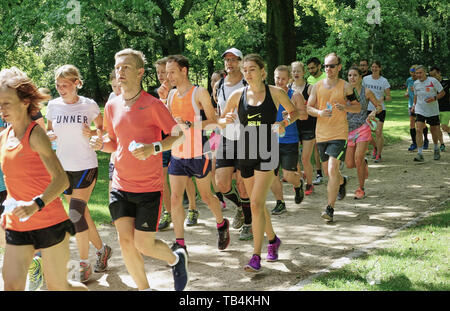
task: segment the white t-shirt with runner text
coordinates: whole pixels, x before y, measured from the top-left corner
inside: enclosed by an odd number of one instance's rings
[[[47,120],[52,122],[53,130],[57,138],[57,147],[56,154],[62,165],[65,171],[80,171],[93,168],[98,167],[98,162],[96,152],[89,147],[89,139],[82,134],[83,124],[91,125],[92,121],[99,115],[100,111],[99,107],[94,100],[79,95],[78,103],[72,104],[65,104],[61,97],[49,101],[47,109]]]
[[[384,94],[385,90],[390,88],[390,85],[387,79],[381,76],[377,79],[373,79],[372,75],[368,75],[363,78],[363,86],[364,86],[373,92],[379,102],[381,102],[383,110],[386,110],[384,103]],[[368,107],[368,111],[372,111],[376,110],[376,109],[373,103],[369,101]]]
[[[436,95],[444,89],[438,80],[432,77],[427,77],[427,79],[422,82],[418,79],[414,81],[414,95],[417,96],[416,104],[415,109],[415,113],[421,115],[425,117],[438,116],[439,114],[439,105],[437,100],[429,103],[428,104],[425,100],[430,97],[436,97]]]

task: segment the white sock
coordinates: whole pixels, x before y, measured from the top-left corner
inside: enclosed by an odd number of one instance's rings
[[[88,265],[90,265],[90,263],[88,259],[86,260],[80,260],[80,263],[84,263]]]
[[[173,253],[176,257],[176,259],[174,263],[172,264],[168,264],[172,267],[175,266],[179,261],[179,255],[177,253]]]
[[[149,287],[150,288],[139,290],[140,291],[151,291],[153,290]]]

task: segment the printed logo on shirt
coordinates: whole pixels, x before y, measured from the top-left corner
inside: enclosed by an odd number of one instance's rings
[[[139,107],[140,110],[144,110],[148,108],[149,107],[151,106],[143,106]]]
[[[56,117],[56,123],[86,123],[87,125],[88,121],[88,117],[87,116],[77,115],[73,115],[69,116],[65,115],[65,116],[60,115]]]

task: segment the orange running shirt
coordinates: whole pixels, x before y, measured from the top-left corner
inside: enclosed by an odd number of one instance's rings
[[[6,144],[7,138],[12,128],[10,127],[5,130],[7,132],[2,137],[1,141],[2,145],[1,156],[1,165],[4,175],[8,196],[18,201],[22,201],[29,202],[35,197],[43,193],[51,181],[51,177],[41,160],[39,154],[31,149],[29,142],[30,133],[35,126],[40,126],[35,122],[31,122],[19,144],[13,148],[6,148]],[[46,205],[40,212],[34,213],[27,221],[21,222],[18,217],[10,213],[5,215],[5,229],[23,232],[46,228],[62,222],[69,218],[63,206],[61,199],[59,197]]]
[[[140,97],[131,107],[125,107],[122,95],[118,96],[107,102],[104,112],[105,127],[110,137],[116,140],[117,144],[117,148],[115,154],[115,167],[113,175],[112,186],[117,189],[128,192],[139,193],[161,191],[163,190],[163,176],[162,153],[150,156],[145,160],[140,160],[134,157],[128,149],[129,145],[133,140],[139,143],[149,144],[162,140],[161,130],[166,134],[171,134],[172,128],[177,125],[166,106],[159,100],[142,90]]]
[[[339,103],[344,106],[346,105],[345,90],[345,80],[339,79],[337,84],[331,89],[326,88],[324,84],[325,80],[322,80],[316,83],[316,99],[317,97],[316,109],[323,110],[327,108],[327,102],[333,105],[332,113],[332,117],[318,117],[316,127],[316,142],[322,142],[334,140],[347,140],[348,136],[348,129],[347,114],[345,111],[341,111],[334,107],[334,104]]]
[[[183,129],[185,137],[184,143],[172,149],[172,156],[185,159],[189,159],[202,156],[203,152],[203,143],[204,143],[201,124],[202,119],[201,112],[195,102],[195,92],[198,87],[193,86],[189,92],[182,97],[179,96],[178,90],[175,90],[173,95],[169,101],[170,109],[172,115],[175,119],[180,118],[185,121],[190,122],[191,126],[188,130]]]

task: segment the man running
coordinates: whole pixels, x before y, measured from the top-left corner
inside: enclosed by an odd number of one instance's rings
[[[187,58],[181,55],[173,55],[167,57],[166,69],[168,82],[176,88],[169,93],[167,104],[169,110],[184,132],[186,139],[182,145],[172,149],[172,155],[168,170],[171,188],[172,219],[176,241],[172,248],[186,248],[184,237],[184,223],[185,214],[182,202],[185,189],[189,178],[196,177],[197,186],[201,197],[215,216],[218,232],[218,250],[225,250],[230,242],[229,229],[229,221],[223,217],[220,202],[216,195],[211,192],[211,160],[209,155],[204,153],[203,147],[206,140],[202,133],[208,124],[216,124],[217,120],[210,96],[206,89],[193,85],[188,78],[189,62]]]
[[[340,173],[340,162],[344,161],[348,135],[348,129],[347,112],[356,113],[360,111],[361,107],[352,89],[348,83],[339,78],[339,73],[342,68],[340,57],[335,53],[326,55],[324,65],[327,78],[319,82],[313,86],[308,102],[307,107],[308,114],[317,117],[316,133],[317,145],[324,169],[328,172],[328,183],[327,188],[328,200],[328,204],[324,213],[322,213],[322,217],[329,222],[333,221],[334,209],[336,198],[343,199],[346,194],[346,181]]]
[[[435,66],[433,66],[430,71],[430,76],[436,78],[441,84],[445,93],[445,94],[442,98],[438,99],[439,108],[440,114],[440,121],[442,130],[446,132],[450,136],[450,125],[449,127],[450,119],[450,79],[443,79],[441,72],[439,68]],[[445,146],[443,141],[442,132],[440,138],[441,144],[440,151],[445,152]]]
[[[418,148],[418,154],[413,160],[419,162],[424,162],[423,153],[423,141],[422,136],[425,125],[425,122],[429,124],[434,146],[434,160],[439,160],[440,156],[439,143],[438,145],[440,128],[439,127],[440,123],[439,116],[439,109],[438,100],[445,96],[445,92],[442,86],[438,80],[432,77],[427,77],[425,67],[419,64],[416,68],[417,79],[414,83],[414,101],[413,110],[416,115],[416,140]]]
[[[239,124],[236,119],[236,123],[227,125],[222,131],[222,137],[216,155],[216,173],[215,177],[217,186],[224,196],[235,204],[236,208],[236,212],[231,226],[235,229],[241,228],[239,240],[250,240],[253,238],[252,231],[252,218],[250,204],[250,200],[245,187],[238,164],[237,147],[237,143]],[[242,52],[235,48],[229,48],[222,55],[227,76],[216,83],[213,92],[215,94],[218,105],[219,115],[224,111],[228,99],[233,92],[244,87],[247,84],[241,71],[241,62],[243,58]],[[236,184],[232,182],[234,173],[236,176]]]
[[[118,233],[123,258],[128,271],[135,282],[139,290],[150,290],[143,259],[141,254],[164,261],[172,267],[175,290],[183,290],[188,284],[187,255],[184,249],[178,249],[173,252],[165,242],[155,238],[162,206],[163,177],[162,160],[162,152],[170,149],[179,137],[171,135],[172,130],[178,126],[167,109],[161,101],[142,90],[141,83],[145,70],[145,57],[142,52],[129,49],[125,49],[115,54],[115,67],[117,79],[122,89],[122,94],[109,101],[105,107],[105,124],[108,131],[108,139],[104,141],[101,135],[91,138],[91,147],[95,150],[99,150],[110,153],[116,151],[116,155],[109,209]],[[161,131],[169,135],[162,140]]]

